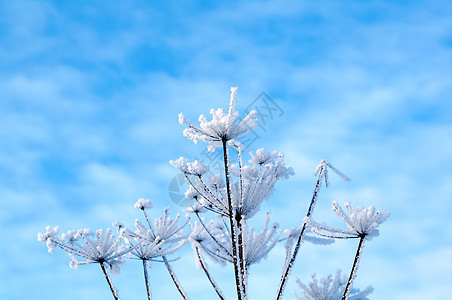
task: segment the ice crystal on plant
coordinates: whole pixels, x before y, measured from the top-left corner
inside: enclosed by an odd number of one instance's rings
[[[207,209],[202,205],[198,202],[197,201],[193,203],[192,203],[189,208],[185,209],[186,212],[191,213],[203,213],[207,211]],[[187,199],[195,199],[193,198],[188,198],[187,196]]]
[[[222,224],[212,220],[210,223],[202,225],[196,222],[189,237],[191,244],[195,243],[210,257],[216,262],[233,262],[231,238],[228,230]],[[269,224],[270,214],[267,214],[262,230],[256,233],[253,227],[244,228],[244,263],[247,267],[258,262],[263,258],[271,251],[278,241],[281,231],[277,231],[278,227],[277,223],[272,224],[268,230]]]
[[[265,164],[276,157],[278,152],[274,151],[272,153],[268,153],[264,148],[261,148],[257,150],[255,154],[252,152],[249,153],[252,158],[252,159],[249,160],[249,162],[256,165],[260,165]]]
[[[202,176],[204,174],[208,171],[208,167],[197,160],[195,162],[191,163],[186,158],[182,157],[174,161],[172,160],[169,162],[183,173],[190,175]]]
[[[278,241],[281,231],[277,231],[278,227],[277,223],[272,224],[270,229],[267,230],[270,218],[270,214],[268,212],[263,227],[260,233],[255,232],[253,227],[251,227],[249,233],[246,233],[245,248],[245,264],[248,266],[252,264],[258,263],[261,259],[265,258],[270,251],[271,251]]]
[[[70,264],[71,268],[76,269],[80,265],[95,263],[105,264],[110,266],[112,274],[119,274],[120,267],[124,265],[123,255],[131,250],[130,248],[119,245],[124,237],[124,230],[120,230],[119,236],[115,239],[114,234],[111,233],[111,229],[104,230],[98,229],[95,235],[86,229],[76,231],[71,231],[58,237],[56,235],[58,230],[51,230],[50,227],[46,227],[47,232],[38,236],[39,241],[46,243],[49,248],[49,252],[53,253],[55,246],[59,247],[68,253],[72,260]],[[77,257],[85,259],[84,261],[79,261]]]
[[[231,204],[235,212],[247,219],[253,216],[259,209],[262,202],[270,197],[274,190],[275,183],[279,180],[285,179],[294,174],[293,169],[285,166],[284,155],[275,151],[271,153],[266,152],[263,148],[257,150],[256,154],[250,153],[253,159],[250,159],[251,165],[234,164],[230,166],[231,172],[237,179],[231,178],[231,191],[230,195],[232,200]],[[195,199],[196,202],[207,209],[218,213],[224,216],[228,216],[229,214],[227,189],[223,178],[220,173],[204,177],[199,173],[190,172],[190,166],[194,164],[199,165],[199,163],[191,163],[186,159],[181,157],[175,161],[170,161],[173,165],[186,175],[186,179],[190,182],[190,186],[186,193],[187,199]],[[198,175],[194,178],[187,177],[187,175]]]
[[[301,232],[303,225],[302,226],[296,227],[295,226],[290,228],[291,229],[286,229],[283,231],[286,236],[286,241],[285,245],[286,253],[291,252],[293,245],[298,238]],[[328,238],[321,238],[313,236],[305,235],[303,237],[303,241],[307,241],[313,244],[320,245],[329,245],[335,242],[333,241],[335,240]]]
[[[213,261],[223,266],[225,261],[229,261],[229,256],[231,256],[230,250],[225,247],[225,244],[228,243],[226,238],[223,233],[218,224],[213,220],[206,224],[205,225],[205,220],[200,220],[200,222],[195,221],[194,224],[190,224],[191,226],[191,231],[188,237],[188,240],[192,246],[193,250],[196,252],[198,248],[202,249],[205,254]],[[196,264],[199,269],[200,267],[199,260],[196,260]]]
[[[224,267],[225,262],[232,262],[232,256],[229,232],[219,223],[214,220],[206,223],[205,220],[200,218],[198,223],[196,220],[193,226],[191,223],[191,231],[188,240],[196,252],[196,248],[200,248],[212,261]]]
[[[149,209],[151,209],[153,206],[150,200],[141,198],[134,204],[134,208],[138,208],[142,210]]]
[[[254,216],[260,208],[261,203],[269,198],[273,193],[275,184],[278,180],[285,179],[294,174],[293,168],[285,166],[284,155],[281,153],[276,154],[276,151],[269,153],[262,148],[257,150],[255,155],[250,153],[253,158],[249,161],[253,164],[251,165],[242,166],[238,165],[233,165],[233,174],[242,180],[233,180],[231,185],[232,187],[231,191],[234,202],[234,206],[237,207],[237,212],[246,218]]]
[[[341,220],[345,222],[349,230],[346,230],[338,228],[330,227],[325,224],[321,224],[311,220],[308,222],[312,227],[312,231],[323,236],[333,238],[342,238],[365,237],[366,240],[370,240],[379,235],[379,230],[375,229],[389,217],[389,211],[376,210],[373,206],[366,207],[368,208],[358,206],[356,207],[351,207],[350,203],[344,202],[348,212],[347,216],[337,202],[338,201],[333,201],[332,211],[333,209]]]
[[[195,125],[185,118],[181,112],[179,115],[179,123],[188,126],[183,133],[186,137],[192,140],[196,143],[200,140],[205,142],[209,142],[208,150],[213,152],[216,148],[222,146],[221,141],[228,141],[239,137],[245,134],[254,128],[257,124],[256,111],[252,111],[244,118],[240,122],[239,114],[235,109],[237,88],[232,86],[229,109],[227,114],[220,108],[216,110],[212,109],[210,113],[212,116],[212,120],[208,121],[204,115],[200,115],[199,118],[200,126]]]
[[[297,295],[297,294],[294,290],[293,293],[297,299],[302,300],[337,300],[341,299],[346,287],[347,282],[347,278],[345,275],[341,276],[340,271],[341,270],[337,270],[334,279],[333,279],[331,274],[317,281],[316,274],[312,274],[312,281],[307,285],[303,284],[297,277],[296,281],[298,285],[301,289],[303,294],[302,296]],[[347,299],[350,300],[368,300],[367,296],[373,292],[373,288],[369,286],[365,290],[361,291],[358,289],[352,289]]]
[[[350,178],[349,178],[337,169],[329,162],[325,160],[322,160],[319,165],[315,168],[314,176],[319,176],[324,178],[326,188],[327,187],[329,187],[329,183],[328,168],[329,168],[345,181],[350,183]]]
[[[144,227],[138,219],[135,220],[135,225],[137,229],[135,232],[135,234],[148,241],[157,243],[162,242],[166,242],[170,241],[173,243],[177,241],[181,240],[185,238],[185,234],[182,232],[182,228],[188,223],[188,219],[181,225],[177,225],[180,218],[180,214],[177,214],[173,220],[169,215],[169,208],[165,208],[163,216],[158,217],[154,221],[154,226],[148,224],[150,227],[149,231],[145,226]]]
[[[59,227],[57,226],[53,228],[49,227],[51,226],[46,226],[46,232],[44,233],[38,233],[38,240],[47,244],[48,250],[49,253],[53,254],[56,245],[55,240],[57,241],[58,240],[56,236],[57,236],[59,231]]]
[[[139,259],[151,261],[156,258],[171,254],[173,253],[185,245],[185,239],[183,234],[179,234],[179,236],[173,238],[169,238],[165,240],[159,239],[154,236],[150,230],[146,230],[142,224],[137,220],[136,223],[137,230],[131,234],[129,232],[129,237],[127,240],[132,246],[131,254]]]

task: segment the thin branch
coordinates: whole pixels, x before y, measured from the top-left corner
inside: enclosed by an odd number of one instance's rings
[[[242,222],[246,222],[245,221],[242,215],[238,214],[237,216],[236,214],[236,220],[238,228],[238,251],[240,267],[240,271],[244,296],[245,300],[247,297],[247,287],[245,283],[246,278],[245,263],[246,263],[244,255],[245,250],[244,249],[244,245],[243,230],[246,228]]]
[[[286,283],[287,285],[287,280],[290,274],[291,269],[293,266],[301,245],[305,231],[307,227],[307,223],[303,221],[303,226],[299,236],[292,255],[290,260],[285,266],[278,289],[276,299],[277,300],[281,299]],[[325,169],[327,168],[324,164],[321,168],[316,184],[308,211],[306,217],[310,217],[315,207],[315,203],[317,199]]]
[[[230,176],[228,167],[229,163],[228,152],[226,143],[227,141],[225,136],[222,140],[223,151],[224,165],[226,181],[227,196],[228,204],[228,209],[232,242],[233,260],[235,276],[238,300],[243,300],[243,286],[242,277],[240,273],[240,266],[237,257],[237,239],[235,229],[235,223],[233,211],[232,207],[232,203],[230,185]]]
[[[104,265],[104,262],[102,261],[100,262],[99,263],[101,268],[105,276],[109,286],[112,294],[115,300],[120,300],[119,295],[118,297],[117,291],[114,286],[112,281]]]
[[[183,298],[183,299],[188,300],[189,300],[188,296],[187,295],[180,284],[175,275],[173,270],[165,256],[162,256],[163,260],[168,271],[177,289]]]
[[[353,281],[356,276],[356,272],[358,267],[358,264],[360,259],[363,246],[366,235],[362,235],[361,234],[360,239],[358,246],[357,252],[356,252],[353,264],[348,281],[343,295],[342,300],[346,300],[350,291],[351,290]]]
[[[207,267],[202,257],[198,247],[196,246],[194,246],[197,257],[198,260],[200,264],[208,279],[212,285],[215,290],[215,291],[221,300],[225,300],[224,296],[216,283],[213,278],[208,271]]]
[[[144,276],[146,288],[148,299],[149,300],[151,300],[151,292],[148,278],[147,263],[145,259],[142,259],[144,274]]]

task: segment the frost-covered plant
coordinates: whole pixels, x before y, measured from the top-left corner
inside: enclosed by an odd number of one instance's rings
[[[70,263],[71,268],[76,269],[80,265],[90,264],[95,263],[99,264],[106,278],[112,293],[115,299],[119,299],[117,292],[105,267],[109,265],[111,273],[116,275],[120,273],[120,269],[124,264],[123,255],[132,250],[131,248],[120,244],[124,238],[125,230],[120,228],[119,235],[115,240],[114,234],[112,234],[111,229],[104,230],[99,228],[94,235],[89,229],[73,230],[59,236],[57,236],[59,230],[57,226],[53,229],[47,226],[46,233],[38,233],[38,241],[45,242],[51,254],[57,246],[67,252],[72,260]],[[77,257],[84,259],[84,261],[79,261]]]
[[[301,289],[303,294],[304,295],[300,296],[293,291],[295,297],[300,300],[336,300],[341,298],[344,293],[347,281],[346,275],[341,276],[341,271],[337,269],[334,279],[333,279],[331,274],[323,278],[318,281],[314,272],[311,276],[313,280],[307,286],[304,284],[297,278],[296,281],[298,285]],[[373,288],[369,286],[365,290],[361,291],[358,289],[352,289],[349,294],[347,300],[368,300],[367,296],[373,291]]]
[[[283,272],[277,292],[276,300],[282,297],[284,289],[290,274],[291,269],[294,264],[300,248],[302,242],[305,238],[305,233],[309,226],[307,222],[305,221],[297,232],[296,244],[293,250],[291,249],[293,241],[295,238],[294,232],[293,230],[289,236],[288,234],[288,243],[286,243],[286,261]],[[310,204],[305,218],[309,219],[313,213],[320,189],[322,182],[324,181],[326,187],[329,187],[328,174],[328,168],[332,169],[335,173],[341,177],[345,181],[349,183],[350,179],[334,167],[333,168],[332,164],[325,160],[321,160],[320,164],[316,168],[313,175],[318,177]],[[289,242],[292,240],[291,244]]]
[[[58,238],[58,229],[47,227],[47,232],[38,235],[39,240],[46,243],[51,253],[57,245],[69,253],[73,259],[71,266],[95,262],[100,263],[115,299],[119,299],[104,265],[110,266],[111,272],[115,273],[127,258],[142,261],[147,297],[151,300],[151,294],[148,271],[153,262],[163,262],[182,298],[189,299],[170,264],[173,259],[167,258],[188,243],[192,246],[196,264],[202,270],[215,291],[219,299],[225,299],[224,294],[208,268],[205,257],[221,266],[233,264],[237,300],[249,299],[248,278],[251,266],[262,261],[279,243],[285,241],[286,258],[282,265],[281,279],[277,285],[276,300],[281,299],[292,269],[304,241],[325,245],[332,244],[336,238],[359,238],[360,240],[351,273],[348,280],[337,271],[335,278],[330,275],[318,282],[313,274],[313,282],[307,285],[297,281],[303,293],[301,297],[295,294],[298,299],[361,300],[373,291],[371,287],[361,291],[351,288],[364,242],[378,235],[377,226],[386,220],[389,214],[372,208],[352,207],[346,203],[348,215],[333,201],[333,209],[348,226],[348,230],[336,228],[313,221],[314,210],[322,183],[329,187],[328,173],[330,169],[348,183],[349,178],[339,171],[329,161],[321,160],[314,173],[317,179],[309,207],[302,223],[285,230],[280,229],[277,223],[270,224],[270,215],[268,211],[260,232],[256,230],[248,223],[260,210],[263,202],[270,198],[279,180],[287,179],[294,174],[293,169],[285,165],[283,153],[275,151],[269,152],[262,148],[249,153],[248,163],[244,163],[245,147],[236,139],[251,131],[257,124],[256,112],[252,111],[242,119],[235,108],[237,88],[231,88],[229,109],[226,114],[223,109],[211,110],[211,121],[201,114],[198,126],[179,114],[179,122],[187,127],[182,134],[196,143],[202,141],[207,143],[207,149],[212,152],[220,151],[223,168],[220,173],[213,174],[209,172],[209,166],[183,157],[170,161],[184,176],[190,185],[184,196],[192,202],[186,212],[196,217],[195,222],[187,220],[179,225],[180,214],[173,219],[169,216],[168,209],[152,223],[147,212],[153,205],[148,199],[139,199],[134,206],[143,212],[147,226],[137,220],[133,231],[117,221],[119,237],[115,240],[110,230],[98,230],[95,240],[90,240],[89,231],[71,231]],[[213,218],[208,221],[201,214],[213,214]],[[79,262],[74,256],[83,257],[86,261]],[[184,232],[188,222],[191,231]],[[307,233],[315,233],[321,237],[311,236]],[[238,159],[230,157],[236,154]],[[284,231],[285,237],[280,237]],[[80,239],[86,243],[80,244]]]
[[[282,154],[268,153],[263,149],[259,149],[256,154],[252,154],[251,165],[243,165],[242,154],[244,147],[235,139],[253,129],[257,125],[256,112],[252,111],[240,122],[239,115],[235,109],[237,88],[231,88],[231,94],[229,110],[228,114],[224,114],[222,109],[211,110],[212,120],[208,121],[204,115],[199,116],[200,126],[196,126],[185,118],[183,114],[179,114],[179,122],[188,126],[184,131],[184,135],[195,142],[201,140],[209,143],[208,150],[213,152],[218,146],[223,149],[224,178],[222,173],[204,176],[207,171],[207,167],[197,161],[190,163],[187,159],[182,157],[170,163],[182,172],[191,185],[191,190],[197,194],[193,197],[198,204],[224,218],[228,225],[229,234],[224,236],[227,243],[220,246],[218,239],[212,240],[219,244],[217,248],[219,258],[233,263],[238,299],[247,299],[247,277],[249,265],[259,260],[266,255],[276,243],[277,237],[271,239],[276,229],[274,225],[269,232],[265,232],[269,219],[267,218],[262,233],[256,234],[251,228],[248,232],[247,220],[253,216],[259,210],[261,202],[268,199],[274,189],[274,184],[280,179],[286,179],[293,174],[292,168],[286,168]],[[239,164],[230,164],[229,146],[238,150]]]
[[[186,137],[192,140],[196,143],[200,140],[209,143],[208,150],[213,152],[218,147],[224,146],[225,142],[242,136],[254,128],[258,122],[256,118],[257,112],[253,110],[242,120],[240,122],[239,113],[235,109],[237,87],[232,87],[228,114],[225,114],[221,108],[217,109],[218,110],[211,109],[212,120],[208,121],[204,115],[200,115],[198,119],[200,123],[200,126],[196,126],[184,117],[183,113],[179,113],[179,123],[188,126],[183,133]]]
[[[380,234],[376,228],[389,217],[389,211],[376,210],[372,205],[366,208],[362,207],[351,207],[350,203],[346,202],[345,205],[349,213],[348,217],[343,211],[342,208],[338,205],[337,201],[333,201],[332,210],[336,212],[340,219],[346,223],[348,230],[328,226],[325,224],[320,224],[314,221],[308,220],[307,221],[312,227],[312,231],[323,237],[344,239],[351,238],[359,238],[359,242],[353,265],[350,274],[349,278],[342,297],[343,300],[348,299],[348,296],[351,291],[353,280],[355,278],[365,241],[369,241]]]
[[[162,259],[176,287],[184,299],[189,299],[176,277],[173,270],[166,257],[168,255],[172,254],[186,244],[186,234],[183,233],[182,230],[188,222],[188,217],[186,222],[178,226],[179,213],[174,220],[170,218],[166,207],[163,215],[154,220],[154,227],[151,223],[146,210],[152,208],[152,203],[146,199],[139,199],[134,206],[142,211],[147,221],[149,230],[136,218],[135,223],[136,231],[126,230],[127,237],[127,241],[132,247],[129,258],[134,259],[138,259],[142,261],[145,282],[148,299],[151,300],[151,293],[146,262],[150,262],[149,267],[152,267],[152,261],[159,261],[158,258]]]

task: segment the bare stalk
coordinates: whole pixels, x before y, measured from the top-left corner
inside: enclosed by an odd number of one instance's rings
[[[142,259],[144,274],[144,276],[146,288],[148,299],[149,300],[151,300],[151,292],[148,278],[147,263],[145,259]]]
[[[183,298],[183,299],[188,300],[189,300],[188,296],[187,295],[180,284],[175,275],[173,270],[165,256],[162,256],[163,260],[174,283],[177,289]]]
[[[247,228],[244,225],[245,220],[241,214],[237,214],[236,219],[239,231],[238,236],[238,246],[240,267],[240,271],[242,278],[242,283],[244,295],[245,299],[247,299],[247,287],[245,259],[244,255],[243,228]],[[242,155],[241,148],[238,146],[239,167],[240,185],[240,199],[239,206],[243,204],[243,180],[242,159]]]
[[[238,229],[239,230],[238,235],[238,251],[240,267],[240,271],[243,289],[244,294],[244,298],[247,299],[247,292],[246,279],[245,262],[244,251],[243,230],[245,226],[241,223],[245,221],[241,215],[237,215],[236,218]]]
[[[117,291],[114,286],[112,281],[104,265],[104,262],[102,261],[100,262],[99,263],[101,268],[105,276],[111,291],[113,296],[115,300],[120,300],[119,295],[118,297]]]
[[[202,257],[198,247],[196,245],[195,249],[195,253],[196,251],[197,258],[203,270],[211,284],[215,290],[215,291],[221,300],[225,300],[225,299],[222,293],[217,284],[214,280],[213,278],[208,271],[207,267]]]
[[[358,246],[357,252],[356,252],[352,268],[350,274],[344,293],[342,297],[342,300],[346,300],[350,291],[352,287],[352,284],[356,275],[357,270],[359,261],[361,256],[362,249],[364,244],[365,236],[367,235],[362,235],[361,234],[360,239]]]
[[[278,288],[276,299],[277,300],[281,299],[286,283],[287,285],[287,280],[289,276],[302,243],[303,238],[307,227],[307,223],[303,221],[303,225],[292,255],[290,260],[286,265],[281,278],[280,284]],[[306,217],[310,217],[312,215],[318,195],[322,180],[325,170],[326,166],[322,166],[322,168],[318,177],[316,184],[308,211]]]
[[[226,143],[228,142],[224,137],[222,141],[223,149],[223,153],[226,182],[227,195],[228,205],[228,210],[231,232],[232,245],[233,257],[233,261],[235,276],[237,292],[238,300],[243,300],[243,289],[242,276],[240,270],[240,266],[237,257],[237,239],[236,235],[234,213],[232,207],[232,203],[230,187],[230,178],[228,166],[229,164],[228,152]]]

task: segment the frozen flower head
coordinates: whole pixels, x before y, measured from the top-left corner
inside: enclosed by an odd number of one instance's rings
[[[133,247],[132,251],[129,253],[137,258],[148,261],[152,261],[159,257],[160,257],[172,254],[179,249],[185,245],[185,240],[182,240],[177,243],[163,243],[154,241],[149,243],[145,240],[141,240],[138,238],[136,238],[137,243]]]
[[[241,215],[248,219],[254,216],[260,208],[261,203],[272,195],[276,182],[280,180],[285,179],[294,174],[292,167],[286,167],[283,154],[275,151],[269,153],[262,148],[257,150],[256,153],[250,153],[252,158],[250,161],[253,165],[236,166],[235,171],[232,167],[232,174],[240,178],[240,182],[236,180],[232,180],[232,198],[234,201],[234,207],[237,207],[237,212]]]
[[[270,218],[270,214],[268,212],[263,227],[260,233],[255,232],[253,227],[250,228],[250,232],[247,234],[248,238],[245,242],[246,243],[245,252],[245,264],[248,266],[252,264],[258,263],[261,259],[266,258],[267,254],[272,250],[278,241],[281,231],[277,231],[278,227],[277,223],[272,224],[269,230],[267,230],[269,223]]]
[[[208,171],[208,167],[197,160],[192,163],[189,162],[188,159],[184,158],[185,157],[181,157],[175,161],[171,159],[170,164],[171,164],[183,173],[187,175],[190,175],[201,176],[207,172]]]
[[[348,230],[330,227],[326,225],[315,222],[308,219],[307,220],[312,227],[312,231],[320,235],[333,238],[362,238],[366,240],[370,240],[379,235],[379,231],[376,228],[387,219],[390,215],[388,211],[375,210],[374,206],[370,206],[366,208],[358,206],[356,207],[351,207],[350,203],[344,202],[348,212],[347,216],[337,202],[338,201],[333,201],[332,210],[336,212],[340,219],[346,223]]]
[[[134,204],[134,208],[138,208],[142,210],[144,210],[152,208],[153,206],[150,200],[141,198]]]
[[[63,234],[59,237],[57,236],[58,232],[57,228],[53,229],[46,227],[47,232],[43,234],[38,234],[38,240],[47,244],[50,253],[53,253],[55,246],[59,247],[68,253],[72,260],[70,264],[71,268],[75,269],[80,265],[95,263],[105,264],[110,267],[112,274],[119,274],[119,269],[124,263],[122,256],[131,249],[120,245],[124,236],[124,229],[120,230],[119,236],[115,238],[110,229],[104,230],[99,228],[94,236],[88,229],[73,231],[73,230]],[[79,261],[78,258],[84,259],[84,261]]]
[[[195,125],[185,118],[181,112],[179,115],[179,123],[188,126],[183,132],[186,137],[192,140],[196,143],[200,140],[209,143],[208,150],[212,152],[218,147],[222,146],[222,143],[239,137],[245,134],[254,128],[257,124],[256,111],[251,111],[244,119],[240,121],[239,114],[235,109],[237,87],[232,87],[231,92],[229,110],[227,114],[224,113],[223,109],[211,110],[212,120],[208,121],[204,114],[199,116],[200,127]]]
[[[178,241],[186,237],[182,230],[183,228],[188,222],[189,217],[182,225],[177,225],[180,218],[180,214],[177,214],[173,220],[169,215],[168,208],[164,208],[164,215],[154,220],[154,225],[153,227],[149,221],[148,225],[151,227],[149,229],[142,225],[138,218],[135,221],[135,225],[137,229],[134,233],[134,236],[139,236],[143,239],[149,242],[161,243],[162,242],[173,242]]]
[[[196,245],[203,242],[211,242],[211,238],[207,231],[206,231],[205,227],[196,221],[195,220],[194,225],[190,223],[191,229],[190,233],[188,237],[188,241],[192,244]],[[206,225],[210,227],[210,223]]]
[[[191,245],[194,251],[202,250],[212,261],[221,265],[222,267],[226,261],[232,262],[232,255],[230,251],[230,245],[221,229],[221,225],[212,220],[208,224],[203,223],[206,219],[202,219],[199,224],[196,220],[193,225],[190,222],[191,231],[188,237],[188,241]],[[200,267],[199,260],[196,260],[197,267]]]
[[[185,197],[190,200],[196,199],[194,200],[196,200],[200,198],[200,196],[198,192],[191,184],[185,193]]]
[[[208,210],[205,207],[198,202],[195,202],[191,204],[190,207],[184,210],[185,211],[189,213],[195,213],[197,214],[206,212]]]
[[[117,227],[118,229],[118,233],[121,230],[126,228],[124,224],[116,220],[116,221],[112,223],[113,228],[114,227]]]
[[[277,156],[277,152],[275,151],[271,152],[273,153],[269,153],[263,148],[261,148],[257,150],[255,154],[252,152],[248,153],[250,154],[252,158],[252,159],[248,161],[253,164],[257,164],[261,165],[266,163],[272,160]]]
[[[340,271],[341,270],[337,270],[334,279],[331,274],[317,281],[316,274],[312,274],[312,281],[307,285],[303,284],[298,278],[296,279],[297,283],[301,289],[303,294],[300,296],[293,291],[293,293],[297,299],[302,300],[336,300],[341,299],[345,289],[347,282],[347,278],[345,275],[341,276]],[[358,289],[352,289],[348,296],[347,300],[368,300],[367,296],[373,292],[373,288],[369,286],[365,290],[361,291]]]
[[[110,228],[106,230],[100,229],[96,230],[96,235],[92,238],[90,238],[91,234],[87,231],[80,231],[81,237],[85,243],[81,244],[75,243],[73,249],[66,247],[66,250],[72,258],[71,267],[75,269],[80,265],[95,263],[105,264],[110,267],[112,274],[119,275],[120,268],[125,264],[122,256],[131,250],[131,248],[125,247],[119,244],[123,241],[125,231],[121,229],[119,235],[116,239]],[[77,261],[77,256],[85,259],[85,261]]]
[[[349,202],[345,202],[345,206],[347,209],[349,214],[348,216],[343,212],[342,208],[338,205],[337,201],[333,201],[333,205],[332,208],[336,213],[346,224],[351,232],[360,237],[365,236],[369,240],[379,235],[379,230],[375,229],[389,217],[389,212],[387,211],[376,210],[372,205],[366,208],[357,206],[352,208]]]
[[[170,232],[162,238],[161,237],[162,232],[154,229],[148,230],[136,219],[135,224],[137,230],[134,232],[129,232],[130,238],[126,239],[132,246],[131,254],[139,259],[151,261],[158,257],[159,257],[171,254],[183,247],[186,242],[183,234],[178,232],[181,228],[179,230]]]

